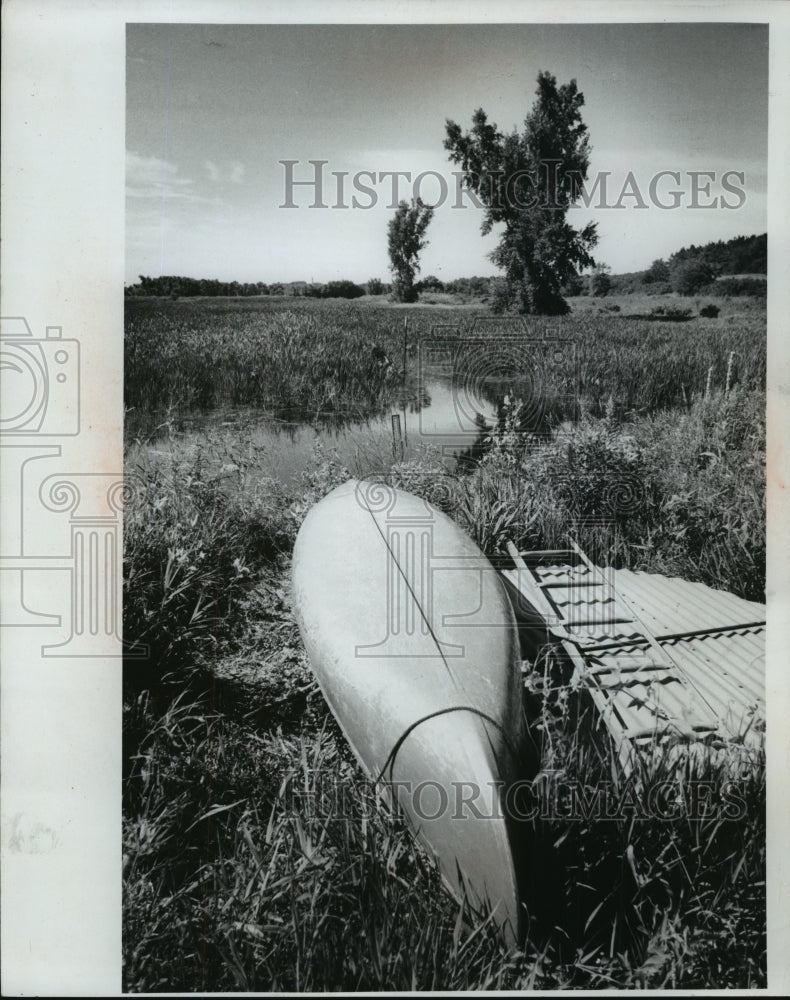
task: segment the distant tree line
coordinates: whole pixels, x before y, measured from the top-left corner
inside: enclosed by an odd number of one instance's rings
[[[683,248],[666,259],[656,259],[646,270],[614,275],[605,266],[595,268],[590,275],[574,275],[567,281],[562,293],[568,295],[598,295],[635,293],[662,294],[673,292],[682,295],[714,294],[721,296],[766,296],[767,281],[758,275],[767,275],[767,235],[762,234]]]
[[[125,286],[126,297],[142,297],[243,296],[289,296],[323,298],[358,298],[366,294],[372,296],[391,295],[395,292],[393,284],[377,278],[371,278],[363,285],[347,280],[335,280],[325,283],[303,282],[280,283],[250,282],[225,282],[214,279],[197,279],[188,277],[170,276],[153,277],[140,276],[138,283]],[[417,293],[428,292],[442,292],[473,297],[484,297],[490,295],[499,278],[473,276],[444,282],[435,276],[429,275],[416,283],[413,288]]]
[[[241,283],[237,281],[226,282],[215,279],[200,279],[178,276],[149,277],[141,275],[137,283],[125,286],[126,297],[151,296],[251,296],[272,294],[270,285],[263,282],[255,282]]]
[[[767,274],[767,235],[761,234],[683,248],[666,259],[657,259],[645,270],[616,275],[605,265],[596,266],[590,273],[569,275],[560,292],[565,296],[622,294],[635,293],[659,294],[673,292],[683,295],[713,294],[723,296],[765,296],[767,285],[766,279],[750,276]],[[393,285],[373,277],[363,285],[347,280],[336,280],[325,283],[305,282],[280,283],[224,281],[173,276],[150,277],[140,276],[138,282],[125,288],[126,296],[153,296],[177,298],[183,296],[244,296],[281,295],[320,298],[358,298],[366,294],[376,296],[393,294]],[[504,278],[475,276],[443,281],[432,274],[414,283],[413,289],[418,294],[432,292],[495,301],[503,292]]]
[[[155,296],[172,298],[202,296],[242,297],[276,295],[305,296],[319,298],[339,297],[352,299],[366,295],[366,288],[349,280],[338,280],[322,283],[294,282],[290,283],[240,282],[236,281],[226,282],[215,279],[197,279],[188,277],[172,276],[151,277],[141,276],[138,282],[125,288],[125,296],[130,297]]]

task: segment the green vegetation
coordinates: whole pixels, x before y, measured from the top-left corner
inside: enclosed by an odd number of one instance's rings
[[[139,282],[125,288],[126,298],[168,297],[174,300],[183,297],[255,297],[286,294],[319,298],[340,298],[353,299],[365,295],[365,288],[349,280],[337,280],[324,283],[293,282],[286,286],[281,283],[249,282],[241,283],[237,281],[226,282],[215,279],[200,279],[176,276],[162,276],[155,278],[140,276]]]
[[[721,296],[753,296],[764,298],[766,294],[767,254],[767,235],[763,234],[709,243],[698,247],[693,245],[679,250],[670,256],[667,261],[656,259],[646,271],[612,275],[612,291],[622,294],[644,291],[650,294],[664,294],[671,291],[684,296],[702,294]]]
[[[605,297],[612,289],[612,281],[609,267],[600,266],[595,268],[591,276],[590,282],[591,294],[597,297]]]
[[[489,314],[481,305],[462,313],[450,307],[411,307],[406,314],[397,307],[374,303],[315,302],[303,299],[235,299],[175,302],[133,298],[126,303],[126,350],[125,399],[128,437],[151,428],[168,413],[245,406],[319,423],[361,419],[383,410],[403,383],[403,315],[408,316],[408,369],[416,371],[417,345],[437,327],[468,330],[476,314]],[[765,318],[760,307],[736,307],[722,299],[719,321],[695,320],[694,330],[678,334],[667,311],[681,308],[673,298],[658,307],[655,299],[608,298],[606,303],[623,304],[629,314],[595,314],[594,303],[582,298],[576,315],[560,320],[526,320],[529,337],[558,337],[574,341],[574,355],[566,369],[558,368],[544,388],[547,397],[557,399],[553,411],[559,420],[574,418],[577,404],[568,380],[576,379],[583,409],[602,416],[611,397],[618,415],[648,413],[683,405],[705,388],[711,367],[712,386],[724,387],[730,352],[736,352],[736,380],[745,391],[761,390],[765,380]]]
[[[125,514],[124,630],[127,641],[149,655],[125,663],[124,680],[124,987],[130,991],[638,988],[698,989],[765,986],[765,796],[763,768],[752,768],[737,780],[743,818],[693,820],[686,805],[668,820],[646,819],[628,810],[614,820],[541,818],[526,836],[536,882],[528,889],[529,938],[523,952],[507,953],[491,926],[460,908],[442,889],[436,867],[359,771],[312,678],[289,603],[289,558],[297,530],[310,507],[350,474],[330,451],[321,450],[292,486],[271,480],[264,455],[235,431],[232,440],[206,433],[189,446],[127,468],[133,486]],[[509,538],[538,549],[555,543],[579,517],[614,511],[618,530],[608,539],[580,538],[594,552],[604,543],[616,564],[682,576],[764,600],[765,317],[759,303],[717,300],[720,317],[679,323],[645,316],[657,299],[619,299],[623,313],[603,313],[603,303],[588,296],[558,330],[576,343],[580,414],[557,374],[547,386],[556,424],[549,434],[524,433],[524,404],[509,398],[496,429],[481,442],[476,461],[453,475],[430,454],[392,466],[394,481],[439,503],[492,554]],[[479,310],[275,299],[178,302],[137,299],[127,302],[127,433],[129,457],[145,453],[138,441],[169,411],[242,405],[336,421],[378,413],[402,382],[403,317],[409,316],[407,365],[414,368],[417,342],[437,324],[468,325]],[[542,776],[560,773],[586,792],[609,780],[622,800],[629,795],[581,695],[570,690],[560,664],[548,659],[532,664],[525,699]],[[645,755],[632,778],[643,791],[667,779],[686,789],[698,780],[712,782],[718,796],[727,780],[720,761],[701,752],[679,765],[665,755]],[[314,806],[328,786],[343,796],[344,820]],[[557,330],[543,322],[530,328],[538,336]]]
[[[697,247],[693,245],[676,251],[669,259],[670,270],[675,263],[694,260],[706,263],[716,276],[731,275],[767,274],[767,234],[750,236],[740,236],[727,241],[717,241]]]
[[[185,412],[241,405],[268,410],[277,416],[308,415],[326,421],[354,414],[362,418],[382,405],[388,390],[401,380],[395,359],[400,351],[389,326],[385,333],[379,324],[371,331],[368,314],[339,303],[319,307],[308,301],[221,299],[179,302],[130,299],[126,311],[125,398],[128,420],[127,432],[151,425],[151,417],[173,410]]]

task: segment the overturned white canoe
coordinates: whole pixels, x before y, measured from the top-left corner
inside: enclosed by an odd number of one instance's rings
[[[296,540],[293,563],[295,606],[304,643],[327,702],[368,776],[389,782],[420,838],[434,851],[450,889],[475,905],[486,899],[510,940],[521,937],[521,919],[512,827],[505,806],[505,791],[519,775],[524,735],[517,635],[512,609],[497,573],[473,542],[443,513],[415,496],[380,483],[351,481],[336,489],[310,511]]]

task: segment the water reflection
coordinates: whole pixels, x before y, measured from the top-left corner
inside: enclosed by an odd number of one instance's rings
[[[150,449],[161,449],[166,442],[179,449],[188,448],[204,436],[221,437],[229,441],[244,439],[247,446],[263,456],[264,473],[290,482],[312,465],[316,448],[332,451],[357,476],[388,467],[394,460],[419,458],[428,448],[451,468],[471,469],[489,449],[492,433],[504,428],[506,397],[526,399],[518,431],[525,434],[542,433],[552,421],[551,408],[528,399],[535,389],[531,378],[508,378],[494,374],[460,385],[453,372],[439,371],[426,378],[412,372],[402,383],[381,400],[374,413],[354,411],[264,411],[246,407],[200,413],[169,414],[160,423],[149,442]]]

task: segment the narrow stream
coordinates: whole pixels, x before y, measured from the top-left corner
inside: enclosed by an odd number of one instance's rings
[[[445,364],[409,378],[405,384],[396,388],[377,413],[364,419],[358,414],[275,414],[251,408],[218,409],[207,412],[169,413],[146,443],[129,449],[133,458],[146,464],[184,457],[201,448],[212,463],[243,467],[285,483],[296,481],[304,470],[315,467],[315,454],[333,455],[357,477],[389,469],[393,462],[429,456],[454,468],[459,460],[480,454],[483,440],[495,428],[504,398],[509,394],[532,405],[540,398],[535,379],[520,373],[505,375],[494,365],[479,365],[475,377],[458,378],[458,369],[448,370]],[[546,414],[536,412],[526,416],[533,431],[546,421]]]

